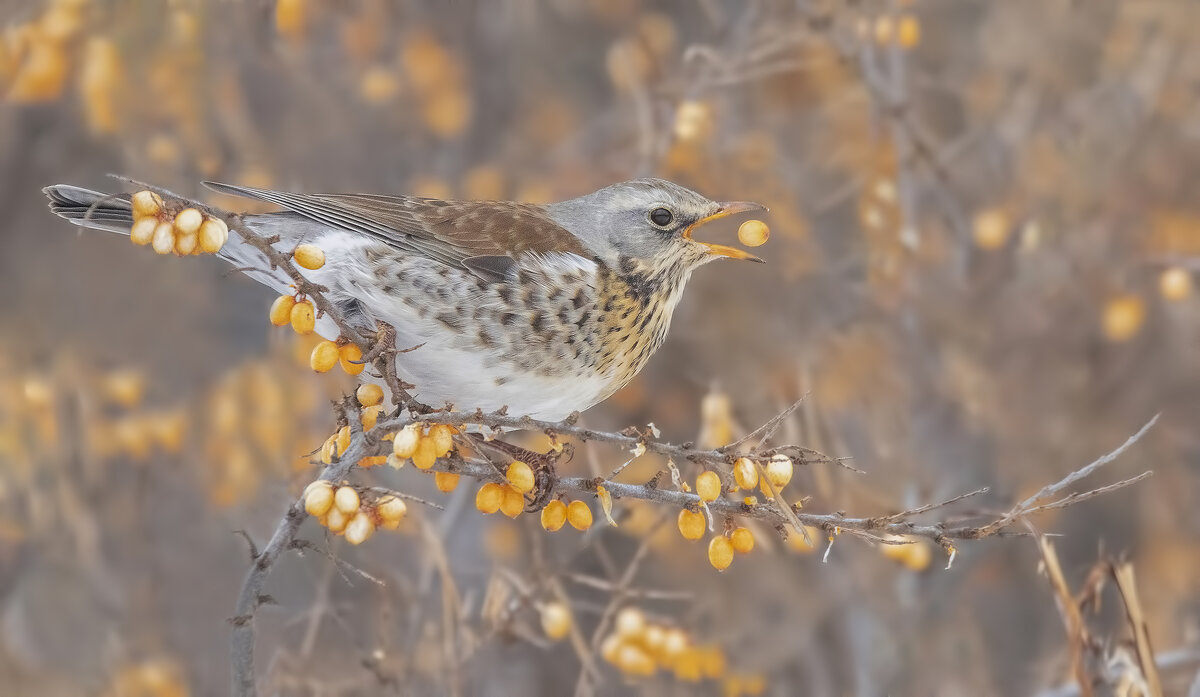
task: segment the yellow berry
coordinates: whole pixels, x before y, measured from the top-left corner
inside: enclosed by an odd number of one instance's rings
[[[776,490],[780,490],[788,484],[793,476],[793,463],[791,459],[784,455],[777,454],[770,459],[767,464],[765,469],[767,478]]]
[[[622,644],[617,654],[616,663],[617,667],[625,673],[629,675],[647,677],[655,672],[656,666],[649,654],[640,647],[634,644]]]
[[[1179,267],[1172,267],[1163,271],[1159,278],[1159,290],[1163,298],[1170,301],[1180,301],[1185,299],[1191,294],[1193,283],[1191,275],[1186,269]]]
[[[313,349],[310,356],[310,366],[312,370],[321,373],[329,372],[338,362],[338,347],[334,342],[326,340],[317,344]]]
[[[600,646],[600,653],[603,659],[611,664],[616,664],[620,650],[625,645],[615,633],[607,635]]]
[[[334,503],[334,491],[331,483],[324,480],[317,480],[308,485],[303,496],[304,505],[306,512],[315,517],[321,517],[328,513]]]
[[[197,250],[198,242],[196,234],[185,234],[181,233],[176,235],[174,250],[177,255],[182,256],[187,256],[192,254]]]
[[[673,129],[676,138],[682,141],[690,141],[706,138],[713,130],[713,122],[712,111],[704,102],[693,100],[687,100],[680,103],[676,111]]]
[[[321,461],[327,465],[332,464],[333,460],[336,455],[336,434],[328,437],[322,446],[321,453]]]
[[[349,426],[344,426],[339,429],[336,435],[337,454],[340,456],[344,454],[349,448],[351,440],[351,430]]]
[[[135,193],[131,197],[131,203],[133,211],[133,215],[135,219],[153,217],[158,215],[161,211],[163,206],[163,202],[160,196],[156,193],[144,190]]]
[[[156,227],[152,236],[151,245],[154,251],[161,255],[169,254],[174,251],[175,237],[172,225],[168,222],[161,222]]]
[[[907,15],[900,18],[897,26],[896,37],[896,41],[899,46],[903,48],[910,49],[915,47],[919,44],[921,36],[921,27],[919,21],[913,16]]]
[[[681,534],[685,539],[694,541],[701,539],[704,535],[706,528],[706,520],[704,515],[698,512],[694,512],[685,508],[680,511],[677,521],[678,528]]]
[[[1141,298],[1135,295],[1123,295],[1110,300],[1105,308],[1103,318],[1103,332],[1109,340],[1115,342],[1123,342],[1131,339],[1138,334],[1145,319],[1145,307]]]
[[[347,523],[344,533],[345,538],[351,545],[358,545],[364,542],[372,536],[375,531],[375,526],[369,514],[365,511],[360,511]]]
[[[558,499],[552,501],[542,509],[540,517],[542,527],[546,530],[551,532],[555,532],[562,528],[567,519],[567,505]]]
[[[428,437],[433,444],[435,452],[438,457],[442,457],[451,451],[454,446],[453,438],[454,428],[445,424],[434,424],[429,428]]]
[[[575,500],[570,503],[567,507],[567,520],[571,526],[580,531],[585,531],[591,527],[593,520],[592,512],[589,506],[583,501]]]
[[[404,501],[397,497],[389,495],[379,500],[376,505],[375,509],[381,520],[381,526],[390,529],[394,529],[405,516],[407,512],[407,506]]]
[[[201,226],[198,234],[199,246],[200,250],[206,253],[213,254],[217,253],[228,240],[228,227],[224,221],[213,217],[207,217]]]
[[[644,614],[640,609],[630,606],[620,610],[615,618],[614,627],[616,634],[624,640],[635,640],[641,635],[646,626],[646,619]]]
[[[767,242],[770,233],[769,228],[765,223],[759,220],[747,220],[740,225],[738,229],[738,238],[741,243],[750,247],[755,247],[760,246]]]
[[[421,439],[420,428],[417,424],[410,424],[396,432],[393,442],[393,451],[397,458],[406,459],[412,457],[416,450]]]
[[[662,652],[665,657],[675,657],[681,654],[688,648],[689,640],[686,633],[676,627],[665,631],[662,646]]]
[[[569,634],[572,624],[570,611],[565,604],[556,601],[547,603],[541,607],[540,612],[542,628],[548,638],[555,641],[563,639]]]
[[[510,518],[516,518],[524,510],[525,502],[524,496],[510,486],[505,486],[503,489],[503,498],[500,507],[501,512]]]
[[[450,493],[457,487],[460,477],[458,473],[440,472],[436,472],[434,476],[435,485],[438,490],[444,493]]]
[[[337,488],[334,494],[334,507],[345,515],[350,516],[354,514],[360,508],[361,502],[358,492],[352,487],[348,486],[342,486]]]
[[[154,233],[158,225],[157,219],[150,217],[148,218],[140,218],[135,221],[131,228],[130,238],[132,243],[136,245],[143,246],[150,244],[153,238]]]
[[[340,355],[339,357],[342,369],[349,375],[356,376],[363,372],[366,366],[361,362],[363,355],[361,350],[356,344],[350,343],[343,345],[340,349]]]
[[[423,436],[418,442],[416,448],[411,457],[414,465],[419,469],[426,470],[430,469],[435,463],[437,459],[436,447],[432,439]]]
[[[327,529],[336,534],[342,533],[345,529],[351,518],[335,506],[325,515],[324,524]]]
[[[311,270],[315,270],[321,268],[325,263],[325,255],[322,249],[314,244],[309,244],[305,243],[296,247],[293,254],[296,263],[303,268]]]
[[[758,484],[759,476],[755,463],[748,458],[743,457],[737,459],[734,465],[734,475],[735,481],[738,487],[744,489],[752,489]]]
[[[734,529],[730,536],[730,540],[734,551],[740,554],[745,554],[750,552],[754,547],[755,542],[753,534],[747,527],[739,527]]]
[[[721,535],[712,538],[709,545],[708,552],[708,558],[711,565],[719,571],[723,570],[729,567],[732,562],[734,554],[734,547],[730,539]]]
[[[698,476],[696,482],[696,492],[703,501],[710,502],[715,500],[720,497],[722,488],[720,478],[715,472],[709,471],[705,471]]]
[[[174,228],[179,235],[197,235],[205,217],[196,208],[186,208],[178,213],[174,220]]]
[[[972,226],[972,232],[975,243],[981,249],[992,251],[1004,247],[1008,240],[1012,226],[1007,214],[1001,209],[988,209],[979,212],[975,215]]]
[[[290,323],[292,310],[296,303],[293,296],[283,295],[275,299],[270,308],[269,313],[269,319],[272,325],[277,326],[284,326]]]
[[[368,407],[378,405],[381,403],[384,395],[382,387],[374,383],[364,383],[357,388],[356,393],[356,397],[361,406]]]
[[[476,508],[481,512],[487,514],[491,514],[495,513],[499,510],[504,498],[504,489],[500,484],[493,482],[488,482],[481,486],[476,495],[475,502]]]
[[[532,468],[526,463],[522,461],[514,461],[508,466],[506,477],[510,485],[518,492],[524,494],[533,490],[535,485],[535,480]]]
[[[369,431],[373,429],[377,423],[378,418],[383,409],[379,404],[374,406],[367,407],[362,410],[361,420],[363,431]]]
[[[312,334],[315,328],[315,317],[313,303],[309,300],[305,300],[300,302],[295,303],[290,312],[290,324],[295,332],[302,335],[307,335]]]

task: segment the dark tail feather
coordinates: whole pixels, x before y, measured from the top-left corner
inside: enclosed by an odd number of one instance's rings
[[[50,202],[50,210],[57,215],[77,225],[125,234],[129,234],[133,219],[129,194],[106,194],[70,185],[59,184],[50,186],[43,189]]]

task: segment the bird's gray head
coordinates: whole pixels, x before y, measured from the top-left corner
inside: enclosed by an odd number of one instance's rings
[[[662,179],[644,178],[614,184],[582,197],[548,205],[546,210],[554,220],[578,237],[601,260],[614,269],[636,268],[640,272],[656,276],[666,272],[679,277],[671,280],[685,280],[692,269],[719,257],[762,261],[755,256],[736,248],[697,241],[692,238],[692,230],[707,222],[738,213],[767,209],[761,205],[747,202],[714,202],[691,190]]]

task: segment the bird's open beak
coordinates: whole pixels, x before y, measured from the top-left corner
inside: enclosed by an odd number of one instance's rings
[[[705,246],[708,254],[763,263],[763,260],[756,256],[738,248],[712,243],[703,242],[691,239],[694,229],[710,222],[733,215],[748,212],[766,212],[768,208],[758,203],[742,201],[722,202],[717,212],[701,219],[686,228],[682,234],[684,238]]]

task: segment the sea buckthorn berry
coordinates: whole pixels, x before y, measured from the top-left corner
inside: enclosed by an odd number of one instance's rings
[[[351,518],[335,506],[326,514],[324,524],[329,531],[338,534],[342,533],[345,529]]]
[[[706,522],[705,517],[702,513],[694,512],[685,508],[680,511],[677,521],[678,528],[681,534],[685,539],[694,541],[701,539],[704,535],[706,528]]]
[[[1193,283],[1191,275],[1187,269],[1180,267],[1172,267],[1163,271],[1159,277],[1159,291],[1163,298],[1170,301],[1180,301],[1185,299],[1191,294]]]
[[[130,238],[132,243],[136,245],[143,246],[150,244],[159,221],[154,218],[142,218],[135,221],[131,227]]]
[[[208,217],[201,226],[198,235],[199,248],[202,252],[214,254],[218,252],[228,240],[228,227],[224,221],[216,218]]]
[[[378,455],[376,456],[364,456],[357,461],[356,465],[361,468],[368,468],[385,464],[389,457],[382,455]]]
[[[407,506],[404,501],[397,497],[390,495],[380,499],[376,504],[375,509],[381,520],[381,527],[391,530],[396,529],[401,521],[407,514]]]
[[[705,471],[698,476],[696,482],[696,492],[703,501],[710,502],[715,500],[720,497],[722,488],[720,478],[715,472],[709,471]]]
[[[308,485],[305,490],[303,498],[306,512],[315,517],[325,516],[334,505],[334,489],[330,482],[323,480],[317,480]]]
[[[338,347],[334,342],[325,340],[317,344],[313,349],[310,356],[310,365],[311,369],[319,373],[325,373],[332,369],[338,362]]]
[[[435,485],[438,490],[444,493],[450,493],[456,488],[459,482],[460,475],[456,473],[442,472],[436,472],[434,476]]]
[[[758,484],[759,476],[756,465],[751,459],[743,457],[737,459],[734,465],[734,475],[735,481],[738,487],[744,489],[752,489]]]
[[[743,527],[736,527],[730,535],[730,538],[734,551],[740,554],[745,554],[750,552],[754,548],[755,542],[753,534],[750,529]]]
[[[709,545],[708,552],[708,558],[712,566],[719,571],[723,570],[729,567],[733,561],[734,551],[734,547],[730,539],[721,535],[712,538]]]
[[[677,628],[672,628],[665,631],[662,647],[662,652],[665,657],[674,657],[679,655],[687,649],[689,641],[686,633]]]
[[[393,442],[393,452],[398,458],[405,459],[412,457],[416,451],[418,445],[421,440],[420,427],[416,424],[409,424],[396,432]]]
[[[616,659],[616,665],[620,670],[629,675],[647,677],[654,674],[656,666],[651,656],[640,647],[634,644],[623,644],[618,651]]]
[[[322,446],[321,453],[321,461],[327,465],[332,464],[333,460],[336,455],[336,434],[335,434],[328,437]]]
[[[160,196],[156,193],[144,190],[136,193],[131,196],[131,202],[134,218],[141,218],[157,216],[162,210],[163,202]]]
[[[174,220],[174,228],[177,234],[194,236],[198,233],[200,228],[203,223],[204,217],[196,208],[186,208],[178,213]]]
[[[378,405],[367,407],[362,410],[361,421],[363,430],[368,431],[374,428],[377,423],[378,417],[384,408]]]
[[[343,426],[338,431],[336,435],[337,454],[340,456],[344,454],[349,448],[351,440],[351,431],[349,426]]]
[[[767,478],[776,490],[780,490],[789,483],[793,475],[793,463],[791,459],[784,455],[776,454],[768,462],[765,469]]]
[[[312,334],[315,328],[315,317],[313,303],[309,300],[305,300],[300,302],[296,302],[291,309],[290,316],[290,324],[295,332],[302,335],[307,335]]]
[[[999,249],[1006,245],[1012,229],[1012,224],[1005,210],[993,208],[981,211],[976,214],[972,222],[972,233],[975,244],[981,249],[991,251]]]
[[[361,406],[368,407],[379,405],[382,401],[384,394],[382,387],[374,383],[364,383],[357,388],[356,393],[356,397]]]
[[[374,534],[375,530],[375,525],[371,518],[370,514],[365,511],[360,511],[347,523],[344,533],[345,538],[351,545],[358,545],[364,542]]]
[[[747,220],[740,225],[737,233],[739,241],[743,244],[750,247],[756,247],[765,244],[769,238],[770,231],[768,226],[763,221],[757,220]]]
[[[187,256],[195,253],[198,247],[198,242],[196,234],[180,234],[176,236],[174,250],[177,255],[182,256]]]
[[[435,463],[438,457],[435,448],[434,442],[429,437],[422,437],[418,442],[416,448],[411,457],[414,465],[419,469],[426,470],[430,469]]]
[[[293,254],[296,263],[303,268],[311,270],[315,270],[321,268],[325,263],[325,255],[322,249],[315,244],[307,243],[296,247]]]
[[[532,491],[535,485],[535,480],[532,468],[526,463],[522,461],[514,461],[508,466],[506,477],[509,483],[514,489],[523,494]]]
[[[564,603],[555,601],[543,605],[540,610],[541,625],[548,638],[555,641],[563,639],[569,634],[572,624],[570,611]]]
[[[453,438],[454,428],[445,424],[435,424],[429,427],[428,436],[427,436],[434,446],[434,450],[438,457],[444,456],[452,450],[454,446]]]
[[[1140,297],[1131,294],[1116,297],[1109,301],[1104,310],[1103,319],[1103,332],[1109,340],[1115,342],[1123,342],[1131,339],[1138,334],[1145,320],[1145,305]]]
[[[270,308],[269,313],[269,319],[271,324],[275,326],[284,326],[289,324],[291,320],[291,312],[296,303],[293,296],[283,295],[275,299]]]
[[[562,528],[567,519],[567,505],[562,501],[556,499],[547,504],[542,510],[540,516],[541,525],[546,531],[555,532]]]
[[[499,510],[504,498],[504,489],[500,484],[493,482],[488,482],[481,486],[476,495],[475,502],[476,508],[481,512],[487,514],[491,514],[495,513]]]
[[[928,567],[932,559],[932,555],[929,544],[924,540],[917,538],[909,538],[910,544],[882,544],[879,548],[883,556],[896,561],[902,564],[911,571],[923,571]],[[903,538],[895,537],[891,539],[898,541]]]
[[[360,508],[361,500],[358,493],[353,487],[347,486],[342,486],[337,488],[334,494],[334,507],[345,515],[350,516],[354,514]]]
[[[503,489],[503,498],[501,503],[500,510],[503,514],[510,518],[515,518],[523,512],[525,504],[524,496],[510,486],[505,486]]]
[[[567,521],[571,526],[580,531],[585,531],[591,527],[593,520],[592,512],[589,506],[584,501],[576,500],[567,505]]]
[[[619,611],[615,619],[614,626],[616,634],[626,641],[639,638],[646,626],[646,619],[644,613],[638,608],[630,606],[626,607]]]
[[[174,251],[175,237],[171,223],[167,222],[162,222],[157,225],[152,236],[151,245],[155,252],[161,255],[169,254]]]
[[[366,366],[361,362],[363,357],[362,351],[356,344],[350,343],[342,346],[339,350],[339,359],[343,371],[352,376],[356,376],[363,372]]]

